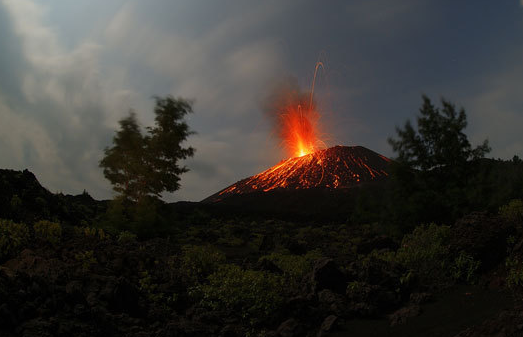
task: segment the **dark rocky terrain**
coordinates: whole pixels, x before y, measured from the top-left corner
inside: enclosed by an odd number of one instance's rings
[[[381,335],[400,336],[520,336],[523,331],[523,318],[521,314],[523,279],[523,202],[513,201],[495,212],[473,212],[448,226],[435,224],[418,226],[413,231],[399,233],[381,225],[328,221],[294,221],[232,215],[222,217],[217,209],[190,204],[167,205],[143,213],[119,212],[113,203],[95,201],[85,193],[79,196],[56,195],[45,190],[30,172],[2,170],[0,238],[0,336],[372,336],[372,331],[382,331]],[[138,223],[134,215],[148,218],[141,229],[148,236],[137,236],[131,232],[137,227],[120,227],[127,222]],[[465,306],[466,312],[455,308]]]

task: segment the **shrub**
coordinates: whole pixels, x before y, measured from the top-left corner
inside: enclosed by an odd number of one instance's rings
[[[250,234],[246,227],[239,224],[224,224],[219,230],[219,237],[217,240],[217,244],[230,247],[237,247],[245,245],[245,239]]]
[[[523,264],[518,257],[510,257],[506,259],[505,265],[507,269],[507,284],[510,288],[515,289],[523,286]]]
[[[118,236],[117,241],[122,244],[133,243],[131,242],[136,242],[136,235],[128,231],[122,231]]]
[[[510,201],[507,205],[502,206],[499,210],[499,214],[504,218],[510,221],[519,222],[523,222],[523,200],[521,199],[515,199]]]
[[[36,238],[39,238],[50,243],[54,246],[58,245],[60,243],[62,232],[62,228],[60,224],[52,222],[45,220],[36,222],[33,226],[34,232]]]
[[[154,283],[150,274],[146,271],[140,273],[140,277],[141,276],[139,280],[140,290],[144,292],[149,300],[153,302],[158,302],[162,300],[165,294],[157,292],[158,288],[158,284]]]
[[[396,254],[396,260],[407,268],[414,271],[419,276],[423,283],[427,282],[432,283],[433,281],[440,280],[448,275],[444,272],[450,265],[448,250],[448,243],[450,232],[450,226],[432,224],[428,225],[423,225],[416,227],[412,233],[407,235],[403,238],[402,243]]]
[[[364,266],[369,264],[376,260],[379,260],[384,261],[389,263],[391,262],[395,262],[397,258],[395,252],[387,249],[378,250],[374,249],[368,254],[362,257],[361,256],[361,261]]]
[[[13,221],[0,219],[0,260],[6,259],[12,256],[18,252],[22,247],[28,243],[29,236],[29,232],[28,227],[24,224],[14,223]]]
[[[15,194],[16,195],[13,195],[10,202],[11,208],[12,210],[16,210],[19,209],[22,204],[22,201],[19,196]]]
[[[208,276],[217,270],[220,265],[226,261],[225,256],[222,252],[211,246],[195,246],[190,245],[182,247],[183,253],[181,266],[189,282],[201,282]]]
[[[365,282],[357,281],[353,281],[348,283],[346,290],[346,295],[349,300],[354,302],[358,302],[362,303],[369,302],[370,298],[379,286],[373,286]]]
[[[228,310],[239,313],[242,318],[252,325],[259,323],[270,318],[278,309],[283,303],[283,298],[281,294],[283,289],[282,278],[267,272],[250,270],[242,270],[239,266],[233,265],[223,265],[214,273],[208,277],[209,284],[200,285],[194,289],[193,293],[196,292],[202,297],[201,304],[214,310]]]
[[[154,198],[150,197],[145,197],[129,208],[130,221],[129,224],[131,230],[141,236],[150,236],[153,234],[152,231],[157,229],[161,219],[159,214],[160,202]]]
[[[97,232],[98,236],[99,239],[102,240],[106,240],[110,239],[109,233],[108,235],[102,228],[98,228]]]
[[[322,257],[321,251],[317,250],[312,250],[303,255],[297,255],[273,252],[269,255],[261,257],[260,261],[264,259],[271,261],[273,263],[284,272],[284,276],[287,280],[289,282],[293,284],[298,283],[302,280],[303,276],[312,270],[314,262]]]
[[[217,244],[229,247],[239,247],[244,245],[245,243],[246,242],[242,239],[238,237],[232,236],[225,236],[227,237],[220,238],[216,241]]]
[[[464,281],[468,283],[472,283],[475,279],[477,270],[480,266],[481,262],[476,260],[471,256],[462,251],[461,251],[454,261],[451,267],[451,278],[457,281]]]
[[[86,271],[90,270],[91,266],[97,263],[97,261],[92,250],[88,251],[80,252],[76,254],[75,255],[75,260],[79,262],[81,265],[82,269]]]
[[[80,226],[74,226],[73,229],[75,235],[77,236],[91,238],[97,238],[101,240],[105,240],[110,238],[109,234],[106,233],[103,229],[86,226],[78,227]]]

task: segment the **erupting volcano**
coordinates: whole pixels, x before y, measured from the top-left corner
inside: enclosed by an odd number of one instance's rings
[[[326,145],[322,140],[326,135],[321,131],[320,116],[313,98],[316,78],[319,68],[323,68],[323,62],[317,62],[314,71],[310,92],[302,92],[295,82],[283,83],[268,100],[267,113],[272,119],[283,148],[291,158],[285,160],[263,172],[239,181],[202,201],[207,202],[218,202],[232,196],[251,194],[255,192],[266,194],[271,191],[322,190],[343,190],[369,182],[381,180],[387,177],[389,173],[390,163],[389,159],[361,146],[337,146],[326,149]]]
[[[267,192],[275,190],[296,190],[317,188],[324,189],[347,189],[361,184],[385,179],[389,174],[391,160],[362,146],[349,147],[345,146],[336,146],[331,148],[314,152],[306,155],[285,160],[263,172],[240,181],[207,198],[204,202],[217,202],[231,196],[259,192]]]

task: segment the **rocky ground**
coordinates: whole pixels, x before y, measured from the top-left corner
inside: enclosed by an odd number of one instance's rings
[[[231,288],[231,294],[242,293],[244,297],[228,306],[220,296],[206,302],[207,293],[203,296],[193,295],[194,290],[212,283],[212,277],[220,267],[205,274],[196,272],[196,279],[188,279],[190,263],[189,254],[178,242],[165,238],[138,241],[133,237],[112,237],[100,231],[65,227],[58,242],[35,235],[2,263],[0,269],[0,329],[3,336],[284,336],[334,336],[353,335],[362,329],[372,330],[372,325],[354,327],[351,322],[368,320],[389,326],[385,331],[392,336],[397,326],[407,326],[423,315],[428,304],[441,301],[439,294],[456,286],[456,282],[444,281],[425,284],[414,278],[406,280],[406,267],[398,262],[381,258],[376,252],[390,252],[391,240],[382,236],[359,241],[360,257],[345,265],[338,260],[325,256],[312,260],[310,269],[300,277],[289,278],[277,260],[248,258],[234,262],[219,262],[228,265],[238,265],[239,274],[251,271],[260,277],[274,277],[284,289],[277,293],[275,306],[262,300],[274,295],[270,290],[260,294],[251,294],[240,286]],[[495,216],[475,213],[453,225],[449,250],[463,251],[481,259],[482,263],[474,287],[509,294],[502,306],[483,321],[466,327],[455,336],[519,336],[523,330],[523,317],[517,296],[506,287],[505,259],[507,255],[507,239],[515,230],[513,225]],[[250,310],[258,309],[270,310],[260,320],[244,315]],[[231,276],[230,283],[234,284],[236,276]],[[521,249],[516,242],[512,250]],[[489,306],[488,301],[477,305]],[[208,268],[202,263],[198,268]]]
[[[210,215],[187,204],[161,215],[156,208],[125,214],[114,203],[98,202],[85,193],[79,196],[53,194],[42,188],[32,173],[3,170],[0,182],[0,205],[7,206],[0,209],[0,336],[144,336],[375,336],[523,336],[523,330],[523,201],[515,200],[495,212],[473,212],[450,225],[420,225],[412,231],[399,234],[380,224],[359,224],[310,221],[296,223],[282,220]],[[159,229],[153,223],[162,217],[164,226]],[[126,226],[130,218],[134,214],[133,226]]]

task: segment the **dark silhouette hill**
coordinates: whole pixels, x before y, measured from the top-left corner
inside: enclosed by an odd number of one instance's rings
[[[65,195],[61,193],[54,194],[40,184],[40,183],[33,173],[26,169],[21,171],[6,169],[0,169],[0,218],[12,219],[16,221],[21,221],[30,223],[43,219],[47,220],[54,219],[59,221],[77,225],[83,221],[90,222],[97,216],[105,211],[107,203],[106,201],[98,201],[92,198],[87,192],[77,195]]]

